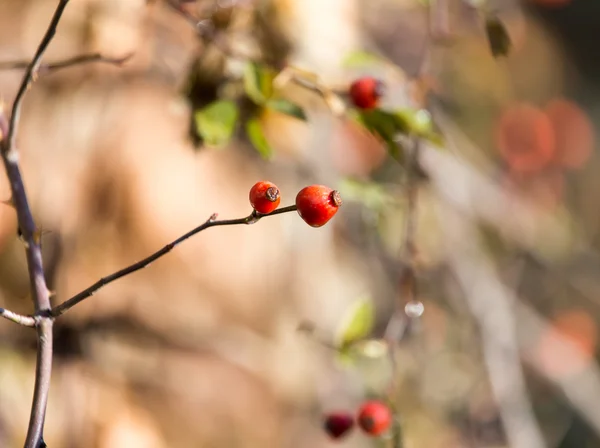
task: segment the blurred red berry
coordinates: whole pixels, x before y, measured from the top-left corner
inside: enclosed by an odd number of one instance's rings
[[[572,169],[582,167],[588,160],[593,152],[595,136],[592,123],[586,114],[578,105],[571,101],[563,99],[555,99],[548,103],[545,110],[553,127],[554,133],[556,137],[556,154],[554,160],[555,164],[563,167]]]
[[[249,195],[249,199],[252,206],[256,211],[262,214],[266,214],[270,213],[276,209],[280,202],[280,193],[278,188],[273,183],[266,181],[259,181],[251,189]]]
[[[302,189],[297,195],[296,200],[296,205],[298,213],[306,223],[313,227],[320,227],[326,224],[337,212],[342,203],[342,200],[339,192],[328,187],[320,185],[312,185]]]
[[[532,172],[539,171],[550,163],[555,153],[555,137],[553,128],[549,118],[544,112],[533,106],[525,103],[521,103],[508,108],[501,116],[496,129],[496,141],[499,151],[511,170],[521,172]]]
[[[391,425],[393,417],[390,408],[382,402],[376,400],[372,400],[366,402],[360,407],[357,420],[360,427],[368,434],[374,436],[379,436],[388,430]]]
[[[337,439],[341,438],[349,433],[354,426],[354,419],[352,415],[346,412],[337,412],[326,415],[324,419],[323,426],[328,435],[333,439]]]
[[[349,90],[352,103],[357,107],[363,109],[371,109],[376,108],[382,95],[383,96],[385,87],[382,81],[372,77],[362,77],[352,83]]]

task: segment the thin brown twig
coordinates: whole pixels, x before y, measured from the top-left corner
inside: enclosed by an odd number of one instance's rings
[[[122,57],[116,58],[106,57],[99,53],[92,54],[80,55],[68,59],[47,64],[40,64],[37,71],[38,73],[43,74],[78,65],[89,63],[97,62],[117,65],[121,65],[132,57],[134,53],[130,53]],[[27,69],[29,62],[24,60],[16,60],[14,61],[0,61],[0,70],[12,70]]]
[[[195,17],[191,14],[183,9],[175,0],[167,0],[166,2],[168,6],[194,28],[199,38],[204,41],[208,41],[214,45],[220,52],[229,57],[232,58],[244,60],[255,60],[257,56],[247,54],[238,50],[234,50],[225,40],[221,39],[221,32],[215,30],[215,29],[210,18],[206,18],[202,19]]]
[[[295,205],[291,205],[276,210],[268,214],[261,214],[254,212],[248,216],[243,218],[224,220],[217,220],[217,214],[213,214],[209,219],[202,224],[191,230],[147,257],[112,274],[102,278],[90,286],[74,296],[55,307],[47,313],[50,317],[55,318],[63,314],[77,304],[90,297],[101,288],[121,278],[147,267],[155,261],[168,253],[181,243],[200,232],[212,227],[235,225],[247,225],[255,223],[262,218],[281,214],[298,210]]]
[[[55,35],[58,24],[69,1],[70,0],[60,0],[48,27],[41,41],[31,62],[27,67],[12,107],[7,137],[8,146],[5,145],[9,156],[16,154],[16,146],[17,125],[20,119],[22,104],[26,93],[30,86],[34,81],[40,67],[42,58],[47,48]]]

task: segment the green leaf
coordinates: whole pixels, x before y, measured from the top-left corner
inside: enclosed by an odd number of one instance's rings
[[[239,113],[238,108],[235,102],[227,100],[218,100],[195,112],[194,117],[197,132],[208,145],[219,147],[225,145],[231,138],[233,134]]]
[[[407,108],[395,111],[395,115],[399,131],[408,135],[413,135],[421,138],[427,140],[437,146],[440,146],[444,143],[442,137],[436,132],[431,115],[426,109],[413,109]]]
[[[254,62],[248,62],[245,67],[243,80],[246,95],[257,105],[263,105],[270,97],[273,93],[273,81],[275,77],[275,73],[267,67],[261,64]]]
[[[396,116],[392,113],[378,109],[361,111],[358,117],[358,121],[364,125],[369,131],[383,140],[391,156],[401,163],[404,159],[402,148],[395,140],[396,134],[400,132],[407,132],[401,125]]]
[[[347,178],[341,181],[339,188],[344,198],[350,201],[359,202],[371,209],[376,211],[388,209],[395,202],[395,197],[386,191],[385,187],[376,182],[366,181],[359,181],[351,178]]]
[[[280,98],[275,99],[271,99],[266,103],[266,107],[301,120],[306,121],[307,118],[304,111],[301,107],[290,101]]]
[[[248,138],[254,147],[263,158],[267,160],[273,156],[273,151],[266,138],[263,131],[261,124],[259,120],[254,118],[247,121],[245,127]]]
[[[342,66],[345,68],[359,68],[367,66],[371,66],[385,62],[380,56],[361,50],[357,51],[353,51],[347,54],[342,61]]]
[[[433,129],[433,125],[431,116],[427,110],[423,109],[402,109],[395,112],[395,115],[397,119],[399,128],[403,129],[405,133],[421,136],[429,134]]]
[[[393,114],[379,109],[372,109],[374,110],[361,111],[359,114],[359,120],[368,130],[377,135],[386,141],[393,140],[398,131],[403,132],[398,126],[396,118]]]
[[[380,360],[386,358],[388,354],[388,346],[387,342],[381,339],[367,339],[348,344],[347,344],[339,348],[336,354],[335,361],[342,367],[351,368],[356,369],[359,365],[369,361]]]
[[[338,346],[344,346],[362,339],[370,333],[374,324],[375,314],[373,305],[371,301],[367,299],[361,299],[353,303],[345,313],[341,321],[336,334],[336,341]]]
[[[505,25],[496,17],[488,17],[485,24],[486,32],[492,55],[496,58],[503,56],[507,56],[512,46],[511,40]]]

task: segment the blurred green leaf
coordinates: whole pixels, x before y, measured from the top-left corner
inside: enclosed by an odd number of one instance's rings
[[[358,112],[358,121],[372,133],[382,139],[385,143],[391,156],[401,163],[404,161],[404,154],[401,146],[395,142],[395,138],[397,133],[406,131],[402,129],[396,116],[392,113],[378,109]]]
[[[507,56],[512,46],[512,43],[510,37],[506,28],[502,21],[496,17],[488,17],[486,20],[485,26],[489,44],[492,54],[495,58],[502,56]]]
[[[269,99],[273,92],[273,81],[275,77],[274,71],[264,65],[254,62],[248,62],[245,67],[243,81],[244,79],[244,87],[246,95],[255,103],[259,105],[262,105]]]
[[[266,138],[263,131],[261,124],[259,120],[254,118],[247,121],[245,127],[248,138],[251,143],[258,152],[264,159],[269,160],[273,155],[273,151]]]
[[[347,200],[351,201],[360,202],[369,208],[377,211],[382,210],[390,206],[394,201],[394,196],[387,192],[384,186],[375,182],[364,182],[349,178],[345,178],[339,187],[343,197]]]
[[[235,102],[227,100],[218,100],[195,112],[194,117],[197,132],[208,145],[215,146],[223,146],[230,140],[233,134],[239,113],[238,108]]]
[[[395,111],[395,118],[396,116],[399,131],[408,135],[413,135],[421,138],[427,140],[437,146],[441,146],[443,142],[442,136],[436,132],[431,115],[426,109],[414,109],[406,108]]]
[[[370,66],[384,62],[383,58],[379,56],[369,52],[359,50],[357,51],[353,51],[347,54],[342,61],[342,66],[345,68],[358,68],[368,66]]]
[[[433,125],[431,116],[427,110],[423,109],[411,109],[407,108],[405,109],[401,109],[395,112],[395,115],[398,121],[398,125],[400,129],[404,129],[404,132],[408,134],[421,135],[425,135],[429,133],[433,130]]]
[[[304,121],[306,121],[307,118],[304,111],[301,107],[290,101],[282,98],[275,99],[271,99],[267,101],[266,106],[271,109]]]
[[[359,122],[363,124],[369,131],[377,135],[386,141],[394,139],[395,135],[399,130],[395,116],[388,112],[378,109],[372,109],[374,110],[360,111],[358,117]]]
[[[388,353],[388,346],[387,342],[381,339],[365,339],[349,344],[347,344],[339,348],[336,354],[335,361],[342,367],[354,368],[375,361],[379,361],[383,359],[387,359]],[[381,365],[376,366],[381,370]]]
[[[342,347],[351,343],[362,339],[370,333],[374,324],[375,314],[373,305],[371,301],[367,299],[360,299],[353,303],[346,312],[343,317],[336,333],[336,339],[337,345]]]

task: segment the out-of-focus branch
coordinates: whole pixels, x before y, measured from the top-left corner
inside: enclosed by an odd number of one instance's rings
[[[480,328],[483,347],[483,353],[491,385],[510,446],[517,448],[544,448],[546,444],[534,414],[529,398],[520,359],[518,341],[516,334],[516,319],[513,308],[515,300],[508,288],[502,283],[489,258],[478,245],[477,228],[458,211],[449,206],[440,207],[440,213],[444,219],[445,239],[447,246],[448,261],[461,286],[468,305]]]
[[[236,225],[247,225],[255,223],[265,217],[277,215],[298,210],[296,206],[292,205],[278,209],[268,214],[261,214],[254,212],[247,217],[227,220],[217,220],[217,214],[213,214],[207,221],[193,229],[144,259],[107,276],[100,279],[89,287],[49,311],[48,315],[55,318],[63,314],[77,304],[90,297],[100,289],[110,283],[149,266],[150,264],[168,253],[181,243],[200,232],[212,227]]]
[[[121,65],[132,57],[134,53],[131,53],[119,58],[114,58],[106,57],[99,53],[93,53],[95,54],[82,55],[76,56],[65,60],[47,64],[40,64],[36,73],[43,74],[78,65],[89,63],[97,62],[117,65]],[[0,70],[12,70],[27,69],[29,65],[29,61],[17,60],[15,61],[0,61]]]
[[[191,26],[194,28],[199,38],[212,44],[225,55],[235,59],[250,60],[255,60],[257,59],[256,55],[251,55],[238,50],[234,50],[226,39],[222,39],[222,34],[214,28],[212,21],[210,18],[201,19],[194,16],[181,7],[182,5],[176,0],[166,0],[166,4],[181,17]]]

